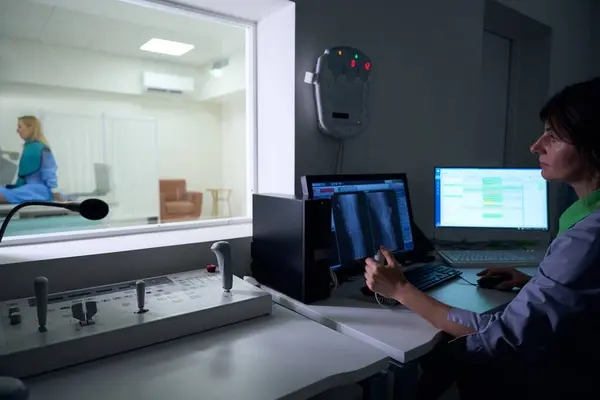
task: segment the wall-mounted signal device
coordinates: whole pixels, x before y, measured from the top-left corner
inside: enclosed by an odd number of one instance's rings
[[[342,140],[356,136],[362,132],[368,123],[368,116],[367,97],[372,67],[371,59],[358,49],[344,46],[340,46],[326,49],[322,55],[318,57],[315,72],[307,72],[305,76],[305,83],[314,84],[319,126],[323,133]]]

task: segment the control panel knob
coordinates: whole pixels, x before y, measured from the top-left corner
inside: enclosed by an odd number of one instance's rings
[[[89,324],[93,323],[93,317],[97,314],[98,310],[96,301],[90,300],[92,301],[87,301],[85,302],[86,310],[86,322]]]
[[[221,273],[223,288],[225,292],[229,292],[231,290],[233,282],[233,266],[231,261],[230,246],[228,242],[224,241],[219,241],[214,243],[211,247],[211,249],[215,254],[217,258],[219,269]]]
[[[83,303],[76,303],[71,306],[72,317],[80,322],[80,324],[84,325],[85,324],[87,319],[86,318],[85,311],[83,307]]]
[[[7,377],[0,377],[0,400],[27,400],[29,397],[29,391],[23,382],[15,378]]]
[[[144,313],[148,311],[148,310],[144,308],[145,304],[145,297],[146,285],[144,281],[140,280],[136,282],[136,289],[137,301],[138,309],[137,313]]]
[[[37,277],[34,281],[34,291],[36,300],[37,316],[39,324],[38,332],[46,332],[47,330],[46,326],[47,318],[48,292],[48,279],[45,277]]]
[[[79,321],[82,326],[91,325],[95,323],[92,318],[97,314],[97,301],[90,300],[83,303],[76,303],[71,306],[72,316]],[[85,309],[83,308],[85,304]]]
[[[15,325],[21,323],[22,319],[22,315],[19,307],[10,307],[9,310],[9,320],[11,325]]]

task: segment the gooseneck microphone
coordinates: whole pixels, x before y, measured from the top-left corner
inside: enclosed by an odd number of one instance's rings
[[[109,212],[109,207],[103,200],[91,198],[93,199],[87,199],[82,202],[64,202],[66,203],[37,201],[23,202],[15,206],[6,216],[0,228],[0,243],[4,235],[7,227],[11,219],[17,211],[28,206],[42,206],[66,209],[74,212],[78,212],[81,216],[89,220],[100,220],[107,216]],[[37,277],[34,282],[34,287],[39,325],[38,329],[40,333],[44,334],[47,330],[46,324],[47,320],[48,280],[44,277]],[[29,390],[23,382],[15,378],[0,376],[0,400],[26,400],[29,396]]]
[[[107,203],[99,199],[91,198],[85,200],[82,202],[66,202],[62,203],[58,202],[32,201],[19,203],[11,210],[5,218],[0,229],[0,243],[2,240],[9,222],[16,212],[25,207],[30,206],[43,206],[66,209],[78,213],[83,217],[89,220],[100,220],[107,216],[109,212],[109,207]]]

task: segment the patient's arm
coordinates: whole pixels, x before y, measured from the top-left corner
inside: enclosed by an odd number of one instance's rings
[[[54,199],[57,201],[62,201],[64,200],[58,190],[57,171],[58,167],[53,155],[50,151],[44,150],[46,151],[42,151],[42,156],[40,172],[42,182],[48,187],[52,190]]]
[[[57,165],[55,159],[50,151],[42,151],[41,168],[40,167],[41,178],[42,182],[51,189],[58,188],[57,175]]]

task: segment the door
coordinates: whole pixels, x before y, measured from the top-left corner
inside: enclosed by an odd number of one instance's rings
[[[482,134],[485,138],[484,142],[486,158],[491,167],[504,167],[506,156],[505,142],[507,130],[507,119],[509,96],[510,68],[511,58],[511,40],[484,30],[483,41],[483,58],[482,62],[483,74],[482,115]]]

